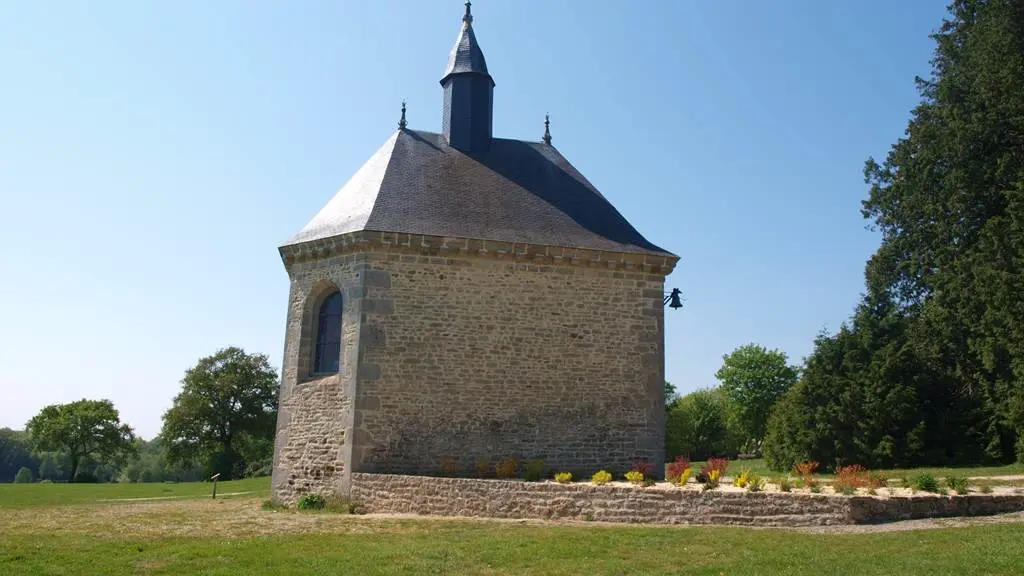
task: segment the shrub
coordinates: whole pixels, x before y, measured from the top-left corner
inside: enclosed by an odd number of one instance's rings
[[[645,477],[651,476],[650,472],[652,468],[652,464],[645,459],[634,459],[631,466],[630,471],[638,472]]]
[[[720,479],[720,471],[717,469],[713,469],[707,472],[707,476],[703,483],[703,490],[710,490],[718,487]]]
[[[686,485],[692,474],[692,468],[687,467],[677,479],[676,484],[681,487]]]
[[[749,492],[759,492],[763,490],[764,484],[764,480],[759,475],[753,474],[749,474],[747,479],[746,486]]]
[[[782,475],[776,480],[776,484],[777,484],[781,492],[791,492],[791,484],[788,475]]]
[[[14,479],[14,483],[33,483],[33,476],[32,472],[29,468],[22,466],[18,471]]]
[[[442,465],[442,471],[445,476],[454,476],[458,474],[459,468],[458,462],[457,458],[453,457],[448,457],[443,460]]]
[[[878,472],[870,472],[868,476],[868,484],[869,488],[874,489],[883,488],[888,485],[888,479],[886,475],[882,473]]]
[[[710,478],[711,471],[717,471],[716,485],[717,487],[717,480],[719,480],[725,475],[730,461],[726,458],[711,458],[702,466],[697,478],[698,482],[706,483]]]
[[[643,473],[639,471],[635,470],[631,470],[625,474],[625,479],[631,483],[635,484],[639,484],[643,482],[645,477]]]
[[[801,487],[811,488],[816,485],[816,481],[813,476],[819,465],[817,461],[805,461],[794,466],[793,470],[794,474],[798,476]]]
[[[563,484],[567,484],[572,482],[573,476],[571,472],[560,472],[555,474],[555,481]]]
[[[968,493],[968,480],[966,477],[951,475],[946,478],[946,483],[949,489],[954,491],[958,494],[962,495]]]
[[[545,477],[548,472],[543,459],[532,459],[525,462],[524,478],[528,481],[535,482],[540,480]]]
[[[497,462],[495,466],[495,473],[498,478],[511,478],[515,477],[518,467],[518,461],[514,458],[505,458]]]
[[[836,466],[836,477],[832,485],[836,491],[846,495],[850,495],[855,493],[856,489],[869,486],[870,482],[867,470],[862,466],[855,464],[846,466]]]
[[[602,470],[595,473],[591,478],[592,482],[596,485],[602,485],[606,484],[612,480],[612,476],[608,471]]]
[[[743,470],[733,481],[734,486],[742,488],[746,487],[750,478],[752,473],[749,468]]]
[[[475,463],[475,470],[477,477],[482,478],[487,478],[490,474],[491,465],[489,459],[485,457],[478,457]]]
[[[919,475],[915,478],[913,484],[915,489],[927,492],[937,493],[939,490],[938,482],[933,475],[927,473]]]
[[[983,484],[980,488],[981,493],[986,494],[991,494],[993,491],[992,486],[988,484]]]
[[[812,493],[820,493],[821,491],[821,486],[816,483],[812,483],[809,488]]]
[[[305,493],[298,501],[297,508],[301,510],[322,510],[326,505],[326,500],[322,495],[315,493]]]
[[[666,478],[670,483],[678,483],[679,479],[686,470],[690,469],[690,463],[689,459],[681,456],[679,456],[667,467]]]

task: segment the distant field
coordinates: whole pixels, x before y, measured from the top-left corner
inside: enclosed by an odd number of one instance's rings
[[[0,484],[0,509],[7,508],[98,503],[106,500],[146,498],[187,498],[210,497],[212,490],[212,482],[192,483],[79,484]],[[217,483],[218,498],[231,493],[244,492],[251,497],[268,497],[270,490],[270,479],[265,477]]]

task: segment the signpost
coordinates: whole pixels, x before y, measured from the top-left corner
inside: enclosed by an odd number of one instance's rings
[[[220,475],[220,473],[216,473],[210,478],[213,482],[212,498],[215,499],[216,497],[216,491],[217,481]]]

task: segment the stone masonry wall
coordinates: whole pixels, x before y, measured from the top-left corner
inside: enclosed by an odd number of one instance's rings
[[[534,483],[512,481],[369,474],[355,473],[352,479],[351,496],[367,513],[407,513],[427,515],[521,519],[561,519],[664,524],[723,524],[761,526],[812,526],[872,523],[935,517],[974,516],[1024,511],[1024,495],[925,496],[886,498],[814,494],[727,492],[578,484]]]
[[[591,471],[604,467],[626,469],[634,457],[657,463],[664,461],[663,338],[663,275],[596,266],[537,264],[522,259],[378,252],[367,255],[372,284],[366,286],[361,331],[361,355],[355,401],[353,471],[422,474],[439,473],[446,459],[456,459],[461,473],[471,472],[478,457],[493,463],[504,457],[540,458],[553,468]]]
[[[346,494],[348,490],[351,457],[353,412],[358,361],[360,319],[363,314],[363,297],[366,282],[366,255],[351,254],[296,264],[289,267],[291,283],[281,384],[272,479],[272,499],[279,504],[291,505],[305,492]],[[324,296],[336,290],[343,293],[343,317],[341,367],[340,373],[324,377],[315,377],[311,374],[317,312]]]

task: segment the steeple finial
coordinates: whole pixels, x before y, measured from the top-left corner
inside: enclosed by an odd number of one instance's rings
[[[473,17],[471,13],[471,1],[467,0],[465,3],[466,11],[465,9],[465,14],[463,18],[463,22],[467,25],[471,25],[473,21]]]
[[[403,98],[401,109],[401,116],[400,121],[398,125],[400,130],[405,130],[407,126],[406,113],[406,103]]]
[[[552,139],[550,132],[550,125],[549,116],[547,113],[545,116],[545,133],[543,139],[544,143],[549,146],[551,145]]]

